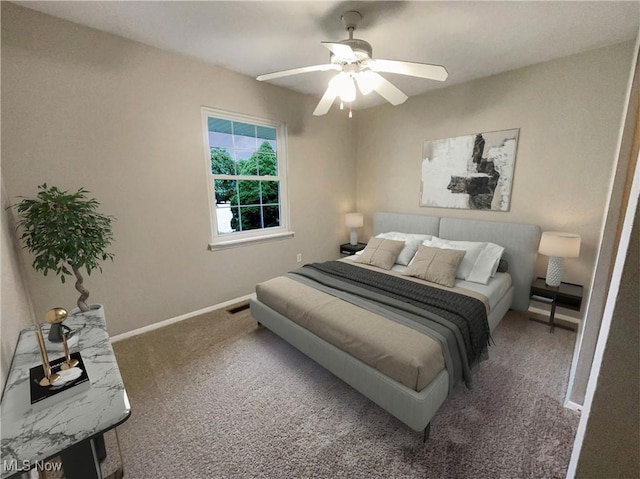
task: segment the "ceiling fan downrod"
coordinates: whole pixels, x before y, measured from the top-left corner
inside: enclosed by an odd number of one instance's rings
[[[370,44],[364,40],[358,39],[353,36],[359,22],[362,18],[361,14],[356,11],[348,11],[341,16],[341,20],[350,38],[338,42],[350,47],[357,58],[357,62],[372,58],[372,48]]]

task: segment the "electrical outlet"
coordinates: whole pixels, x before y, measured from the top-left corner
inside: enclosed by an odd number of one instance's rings
[[[299,252],[296,256],[296,260],[298,263],[302,262],[302,254],[300,253]]]

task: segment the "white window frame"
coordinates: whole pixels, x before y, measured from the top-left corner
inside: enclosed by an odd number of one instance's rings
[[[202,107],[201,111],[203,128],[207,187],[209,203],[211,230],[211,239],[209,245],[209,250],[214,251],[260,242],[293,237],[294,233],[289,226],[289,209],[287,189],[287,135],[286,126],[284,122],[207,107]],[[277,158],[277,176],[255,176],[229,175],[228,180],[248,180],[279,181],[279,193],[280,225],[276,227],[270,227],[247,231],[218,234],[216,207],[216,198],[214,188],[214,176],[211,171],[211,155],[208,130],[208,117],[213,117],[255,125],[276,128]]]

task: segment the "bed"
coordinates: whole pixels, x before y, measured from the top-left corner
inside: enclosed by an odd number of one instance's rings
[[[509,309],[527,311],[529,303],[529,289],[534,273],[540,230],[537,225],[482,221],[400,213],[376,212],[373,219],[373,236],[366,256],[370,257],[374,243],[401,251],[388,270],[354,257],[318,264],[312,264],[257,285],[255,298],[251,300],[251,311],[256,321],[281,337],[414,430],[423,432],[426,441],[431,420],[448,397],[462,384],[472,388],[474,374],[490,352],[488,347],[490,335]],[[487,285],[459,277],[446,286],[425,281],[422,276],[409,276],[424,255],[450,253],[458,260],[471,257],[469,250],[460,254],[442,250],[444,244],[458,245],[475,242],[501,247],[500,268],[496,272],[497,262]],[[408,237],[419,238],[418,253],[410,253],[411,261],[399,260],[408,249],[399,247],[398,238],[409,244]],[[432,294],[435,299],[424,299]]]

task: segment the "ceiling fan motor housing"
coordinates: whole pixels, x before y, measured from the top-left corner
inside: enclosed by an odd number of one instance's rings
[[[367,42],[363,40],[359,39],[347,39],[339,42],[339,43],[347,45],[353,50],[355,54],[359,61],[372,58],[372,49],[371,45]]]
[[[341,19],[345,28],[349,33],[349,38],[341,41],[339,43],[349,46],[353,51],[356,56],[358,62],[372,58],[372,48],[370,44],[363,40],[353,38],[353,33],[357,27],[358,22],[362,19],[362,15],[356,11],[346,11],[341,17]],[[341,63],[343,62],[331,55],[332,62],[337,63]]]

